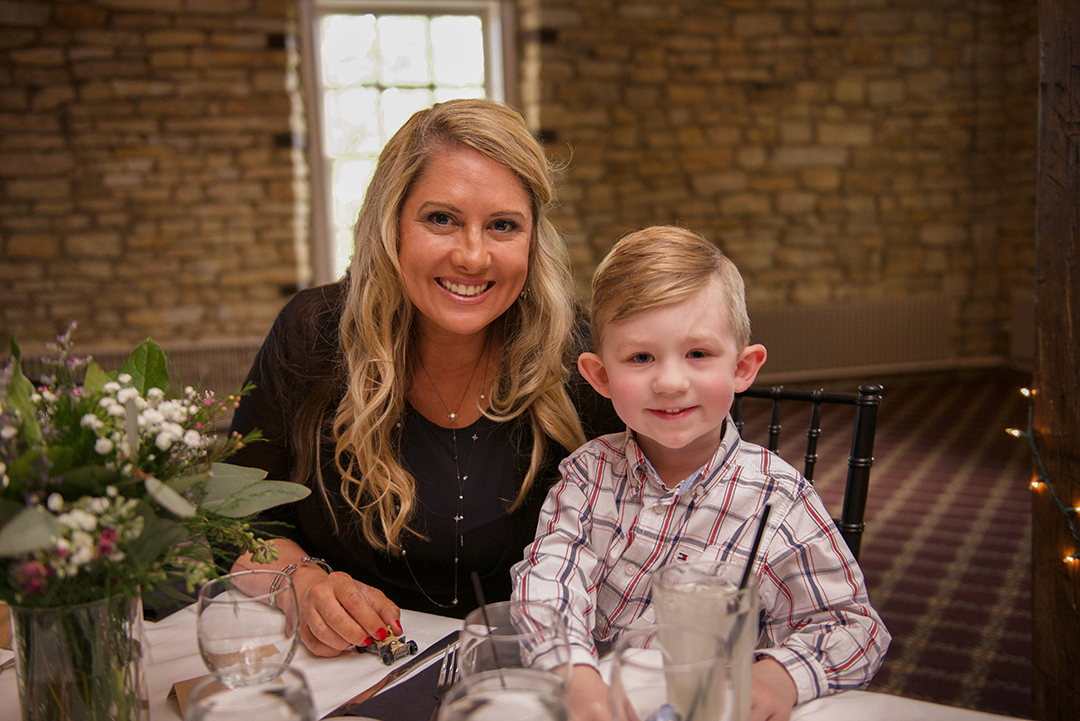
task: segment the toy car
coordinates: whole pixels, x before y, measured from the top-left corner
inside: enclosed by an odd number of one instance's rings
[[[408,640],[403,636],[397,636],[387,627],[388,634],[385,640],[375,641],[365,646],[356,646],[358,652],[365,652],[379,655],[385,665],[392,665],[396,659],[411,655],[415,655],[418,651],[418,647],[415,641]]]

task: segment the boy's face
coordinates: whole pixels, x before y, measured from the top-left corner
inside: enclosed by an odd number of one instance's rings
[[[739,351],[729,325],[726,306],[719,288],[719,280],[715,279],[699,293],[679,303],[657,308],[606,327],[599,354],[585,353],[579,359],[579,370],[600,394],[610,398],[619,417],[634,431],[639,445],[666,482],[670,482],[664,469],[684,469],[687,476],[706,462],[717,450],[723,423],[731,407],[734,395],[750,386],[765,359],[765,347],[753,344]]]

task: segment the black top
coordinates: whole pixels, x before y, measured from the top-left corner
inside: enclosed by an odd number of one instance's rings
[[[510,567],[522,558],[523,548],[534,539],[539,512],[547,491],[558,479],[558,464],[568,452],[550,438],[545,460],[524,505],[512,514],[507,513],[528,467],[532,439],[527,415],[502,424],[483,417],[470,426],[454,430],[437,426],[407,405],[399,426],[402,464],[416,477],[418,505],[409,525],[428,539],[403,533],[404,557],[372,549],[365,541],[357,517],[340,493],[340,477],[333,460],[334,442],[326,431],[322,464],[327,499],[315,490],[312,479],[298,479],[314,489],[307,499],[268,512],[264,518],[283,521],[293,528],[275,527],[274,532],[297,541],[308,554],[325,559],[331,566],[383,591],[398,606],[419,611],[462,617],[477,605],[469,574],[475,570],[480,576],[486,601],[508,600],[511,590]],[[230,461],[267,470],[269,479],[292,480],[295,463],[288,430],[313,399],[329,399],[323,425],[327,429],[344,391],[343,361],[337,345],[343,282],[300,291],[282,310],[254,362],[247,380],[256,388],[239,403],[232,424],[232,431],[261,430],[267,441],[249,444]],[[567,387],[589,438],[625,429],[607,399],[600,397],[575,371]],[[462,498],[462,545],[458,550],[457,606],[450,607],[454,596],[455,521],[459,491]],[[585,325],[580,323],[576,340],[579,351],[587,348]],[[340,531],[334,535],[331,513],[337,515]],[[455,439],[459,464],[453,463]],[[459,489],[458,468],[464,478]]]

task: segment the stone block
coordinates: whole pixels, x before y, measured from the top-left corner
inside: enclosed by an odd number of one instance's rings
[[[968,233],[966,227],[961,224],[929,224],[920,229],[918,235],[921,242],[931,246],[960,245],[968,241]]]
[[[784,26],[783,15],[779,13],[740,13],[735,15],[732,24],[732,30],[735,37],[746,38],[781,35],[785,30]]]
[[[41,27],[47,25],[52,8],[50,4],[42,2],[21,2],[14,0],[0,0],[0,15],[5,25],[21,27]]]
[[[776,167],[807,167],[814,166],[837,167],[846,165],[849,157],[849,152],[846,148],[818,146],[779,147],[772,155],[772,165]]]
[[[906,96],[906,86],[904,80],[886,80],[882,81],[871,81],[868,86],[869,94],[869,101],[872,106],[889,106],[899,104],[905,100]]]
[[[145,45],[150,49],[171,48],[190,48],[204,46],[207,42],[208,34],[203,31],[192,29],[164,29],[145,33],[144,38]]]
[[[42,88],[33,94],[31,101],[32,107],[34,111],[52,111],[71,103],[76,99],[76,92],[74,87],[67,85],[61,86],[54,86]]]
[[[76,3],[74,4],[64,4],[56,5],[54,11],[54,17],[58,24],[67,27],[99,27],[104,26],[108,18],[108,12],[103,8],[87,3]]]
[[[7,54],[10,61],[18,65],[51,66],[59,66],[64,64],[65,60],[64,48],[60,47],[35,47],[24,49],[12,50]]]
[[[32,153],[25,153],[7,152],[0,164],[0,176],[15,177],[50,176],[63,174],[71,171],[75,166],[74,156],[70,152]]]
[[[839,189],[841,176],[839,171],[834,168],[822,168],[805,168],[799,171],[800,178],[804,186],[808,189],[818,191],[829,191]]]
[[[120,234],[111,232],[83,232],[70,234],[64,241],[64,249],[67,254],[83,257],[100,257],[117,258],[122,254],[122,243]]]
[[[770,198],[767,194],[749,193],[736,193],[720,198],[720,208],[722,213],[726,215],[763,215],[772,212],[772,204]]]
[[[842,123],[822,122],[817,125],[818,142],[827,146],[863,146],[870,145],[873,140],[873,126],[868,123]]]
[[[137,11],[146,11],[152,13],[174,13],[180,11],[184,5],[184,0],[97,0],[97,4],[114,10]]]
[[[34,179],[30,180],[24,179],[11,180],[6,183],[8,198],[13,199],[38,200],[52,200],[70,197],[71,185],[67,179]]]
[[[59,257],[61,247],[59,238],[53,235],[18,233],[8,235],[4,248],[6,258],[14,260],[32,259],[37,260],[51,260]]]

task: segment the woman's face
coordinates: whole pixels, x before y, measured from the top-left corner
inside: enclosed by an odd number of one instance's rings
[[[516,301],[525,284],[534,221],[529,198],[518,178],[506,167],[470,148],[457,146],[434,154],[404,202],[399,221],[399,261],[403,274],[406,293],[418,311],[423,334],[469,335],[481,332]]]

